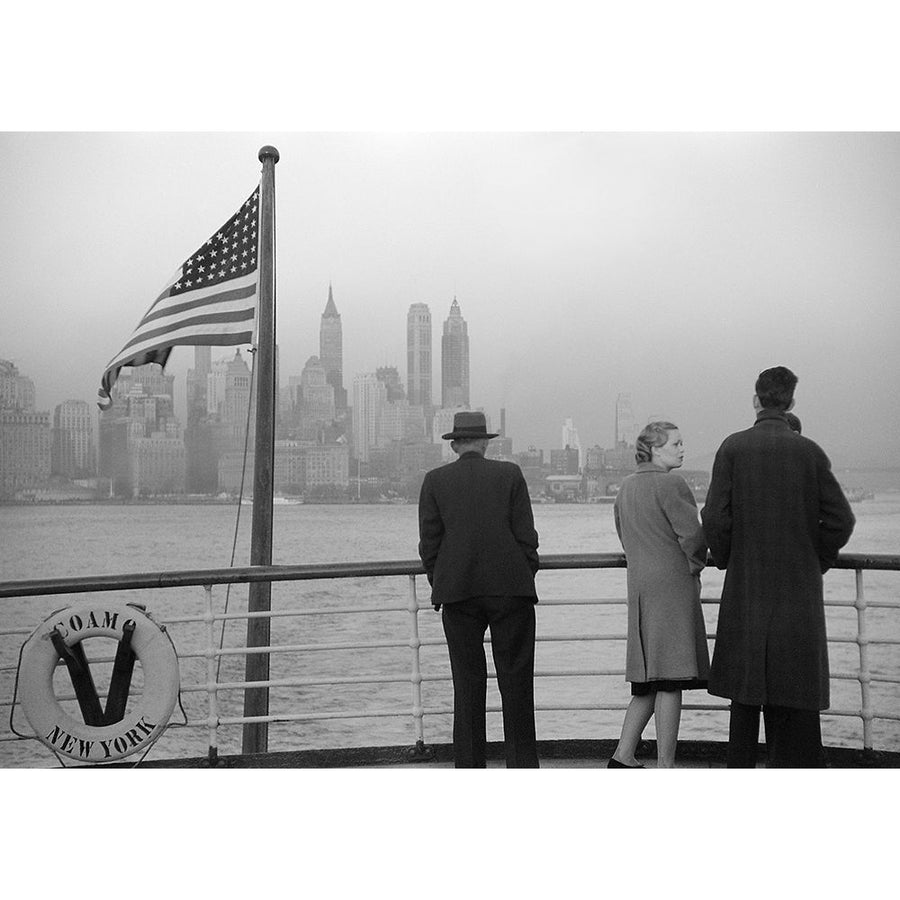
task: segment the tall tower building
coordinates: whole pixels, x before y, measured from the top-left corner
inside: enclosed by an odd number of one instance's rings
[[[186,384],[187,415],[188,425],[206,415],[206,400],[207,376],[211,371],[212,367],[211,358],[211,346],[194,346],[194,368],[188,370]]]
[[[572,418],[567,418],[562,427],[561,445],[563,449],[569,449],[577,451],[577,469],[581,470],[583,461],[582,456],[582,450],[577,430],[575,426]]]
[[[469,341],[467,331],[467,324],[461,312],[455,295],[448,316],[443,325],[441,370],[442,374],[442,408],[460,407],[468,407],[470,403],[469,378]]]
[[[362,462],[368,462],[371,448],[377,446],[379,435],[379,425],[387,399],[387,388],[385,383],[379,379],[375,373],[356,374],[353,383],[352,421],[352,444],[355,457]]]
[[[429,307],[424,303],[415,303],[410,306],[407,319],[407,374],[408,396],[410,405],[423,407],[428,418],[432,404],[432,340],[431,317]]]
[[[335,416],[334,387],[327,382],[327,372],[318,357],[312,356],[307,360],[300,378],[299,384],[295,389],[297,396],[295,407],[297,422],[296,435],[303,440],[316,440],[332,422]]]
[[[211,433],[207,413],[207,394],[208,376],[212,370],[211,346],[194,346],[194,368],[187,371],[186,388],[187,422],[184,432],[186,476],[186,489],[188,493],[208,494],[216,492],[217,486],[216,462],[212,446]]]
[[[621,445],[634,446],[638,434],[631,403],[631,393],[619,393],[616,402],[616,421],[615,425],[616,435],[615,439],[617,446]]]
[[[54,413],[51,455],[51,468],[53,473],[72,478],[87,478],[96,475],[96,453],[94,437],[94,421],[91,407],[87,402],[80,400],[68,400],[56,406]]]
[[[347,409],[347,392],[343,385],[343,365],[341,316],[338,312],[333,297],[332,286],[329,282],[328,298],[325,309],[321,317],[320,332],[320,346],[319,359],[326,372],[327,381],[334,389],[334,396],[336,409]]]

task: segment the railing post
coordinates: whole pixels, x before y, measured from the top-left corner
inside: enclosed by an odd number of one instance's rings
[[[217,688],[217,667],[215,623],[212,588],[211,584],[203,585],[206,595],[206,607],[205,620],[207,624],[207,636],[208,640],[206,652],[207,666],[208,729],[208,760],[211,765],[216,765],[217,761],[218,697]]]
[[[409,581],[410,642],[412,654],[412,665],[411,680],[413,695],[413,713],[416,735],[416,746],[408,753],[409,759],[432,759],[434,754],[433,748],[426,748],[424,741],[424,710],[421,684],[422,684],[420,650],[421,644],[418,627],[418,616],[419,610],[417,596],[416,574],[409,574]]]
[[[863,583],[863,569],[855,569],[856,589],[855,605],[857,612],[857,642],[859,650],[859,678],[861,693],[861,715],[863,723],[863,743],[864,751],[871,751],[873,747],[872,725],[873,715],[871,706],[870,689],[871,676],[869,666],[869,649],[868,628],[866,612],[867,608]]]

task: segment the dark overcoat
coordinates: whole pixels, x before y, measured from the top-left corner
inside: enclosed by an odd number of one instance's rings
[[[628,597],[628,622],[626,658],[626,680],[632,682],[667,680],[706,679],[710,668],[705,625],[700,602],[700,572],[706,563],[707,549],[693,494],[682,476],[648,462],[639,464],[635,473],[624,479],[614,505],[615,525],[626,554]]]
[[[849,540],[855,521],[847,499],[831,471],[829,460],[818,444],[791,430],[782,412],[763,409],[753,427],[727,437],[716,454],[708,494],[701,516],[715,566],[726,571],[709,682],[709,693],[754,706],[767,704],[820,711],[830,706],[828,661],[822,575],[832,566],[841,547]]]
[[[432,601],[447,604],[473,597],[504,596],[537,597],[534,578],[539,566],[538,539],[526,483],[520,468],[515,463],[484,459],[477,451],[461,454],[456,461],[427,472],[419,497],[419,553],[432,588]]]

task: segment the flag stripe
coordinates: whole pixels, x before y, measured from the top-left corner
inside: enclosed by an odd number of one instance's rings
[[[248,323],[252,327],[255,317],[255,306],[251,306],[229,311],[212,313],[171,323],[156,329],[143,331],[130,341],[110,365],[121,364],[121,360],[136,352],[133,348],[149,342],[153,345],[160,345],[164,342],[170,342],[190,334],[210,333],[221,334],[233,334],[247,330]]]
[[[245,301],[255,295],[256,291],[255,278],[253,284],[239,289],[226,291],[207,297],[202,297],[159,309],[147,315],[142,321],[141,326],[165,318],[205,307],[216,307],[236,301]]]

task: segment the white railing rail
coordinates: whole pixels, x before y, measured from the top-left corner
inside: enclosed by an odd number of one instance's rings
[[[419,600],[417,586],[423,571],[419,562],[404,562],[262,567],[0,583],[0,611],[3,598],[200,585],[204,590],[204,614],[163,618],[165,625],[205,624],[203,647],[179,648],[179,660],[205,659],[205,681],[182,685],[183,694],[206,694],[206,716],[187,721],[186,726],[207,729],[210,758],[217,756],[220,728],[256,722],[280,723],[387,717],[412,717],[418,748],[425,747],[425,717],[452,714],[452,705],[425,706],[422,683],[449,680],[449,671],[426,675],[422,669],[421,648],[445,641],[420,637],[419,614],[432,606]],[[405,598],[375,606],[282,608],[271,612],[215,612],[212,585],[268,580],[278,581],[405,576],[409,583]],[[900,708],[876,708],[873,702],[872,684],[900,684],[900,676],[871,670],[870,650],[873,645],[900,644],[900,638],[871,638],[867,612],[874,608],[900,609],[900,602],[891,600],[867,601],[864,582],[865,570],[900,571],[900,556],[843,554],[834,568],[855,571],[855,597],[825,600],[827,606],[856,608],[856,637],[829,637],[829,644],[854,643],[858,646],[858,668],[849,672],[831,672],[833,681],[858,681],[860,692],[859,708],[831,708],[823,715],[861,719],[863,749],[873,750],[873,722],[878,719],[900,721]],[[392,640],[340,641],[247,648],[243,646],[220,647],[216,623],[267,616],[271,618],[397,612],[408,612],[408,631]],[[220,680],[217,674],[219,661],[224,657],[254,653],[314,653],[341,650],[374,650],[408,647],[411,654],[407,674],[353,673],[344,676],[279,678],[262,681]],[[400,707],[282,712],[262,716],[222,715],[219,693],[244,689],[404,683],[411,685],[411,705]],[[541,570],[625,567],[624,555],[607,553],[543,556]],[[537,711],[623,710],[627,702],[611,702],[599,696],[592,702],[537,702]],[[538,643],[625,641],[625,632],[569,634],[538,632]],[[575,676],[624,676],[624,668],[583,667],[568,669],[536,669],[535,679]],[[540,607],[625,605],[625,598],[541,599]],[[22,640],[38,622],[30,627],[0,628],[0,638]],[[684,703],[684,710],[727,710],[726,702]],[[8,722],[14,712],[12,690],[4,691],[0,705]],[[0,666],[5,683],[14,681],[16,665]],[[29,739],[13,733],[0,732],[0,742]],[[718,605],[718,598],[702,598],[703,605]],[[74,700],[74,695],[59,696],[59,700]],[[499,712],[499,706],[488,705],[488,711]]]

